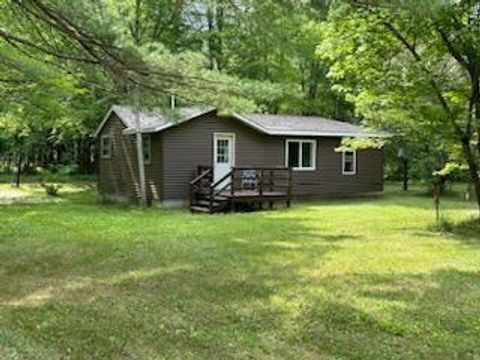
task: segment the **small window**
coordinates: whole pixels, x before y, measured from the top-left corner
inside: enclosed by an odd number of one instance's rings
[[[342,171],[343,175],[355,175],[357,171],[356,157],[357,159],[356,151],[345,151],[343,152],[342,161]]]
[[[230,162],[229,155],[229,140],[227,139],[217,139],[217,163],[228,163]]]
[[[149,134],[143,134],[142,137],[143,154],[144,160],[144,165],[150,165],[151,163],[151,135]]]
[[[101,143],[100,150],[102,159],[103,158],[109,158],[111,157],[112,149],[112,144],[111,135],[103,135],[101,138]]]
[[[315,170],[316,164],[316,142],[313,140],[287,140],[286,145],[286,166],[293,168],[295,170]]]

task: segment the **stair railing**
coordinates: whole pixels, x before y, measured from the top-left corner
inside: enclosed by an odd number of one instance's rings
[[[189,200],[190,206],[193,206],[195,201],[198,190],[198,188],[202,181],[203,181],[209,177],[211,178],[212,172],[213,174],[213,170],[214,169],[210,168],[201,173],[189,183]]]

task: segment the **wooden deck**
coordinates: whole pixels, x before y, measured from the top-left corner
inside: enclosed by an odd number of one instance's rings
[[[288,208],[291,202],[292,180],[290,168],[278,167],[261,168],[253,167],[235,167],[227,174],[216,182],[213,182],[213,170],[208,167],[199,167],[198,175],[190,184],[190,207],[192,211],[212,213],[217,212],[235,211],[242,204],[241,208],[249,207],[252,209],[263,209],[264,202],[268,203],[270,208],[273,208],[275,202],[284,202]]]
[[[228,190],[223,190],[219,195],[229,198],[242,199],[255,199],[266,198],[264,199],[271,198],[287,198],[287,192],[273,191],[266,191],[262,193],[258,191],[254,190],[234,190],[233,193]]]

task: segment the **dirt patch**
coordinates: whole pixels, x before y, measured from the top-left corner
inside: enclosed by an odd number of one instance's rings
[[[0,204],[9,204],[29,202],[40,202],[43,200],[41,196],[33,194],[20,188],[16,188],[8,185],[6,186],[0,186]]]

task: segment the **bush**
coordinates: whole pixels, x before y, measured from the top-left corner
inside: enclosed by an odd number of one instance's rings
[[[58,165],[50,166],[48,169],[50,174],[57,174],[57,175],[65,177],[78,173],[78,166],[75,164],[70,164],[68,165]]]
[[[63,185],[56,183],[42,183],[41,185],[45,190],[48,196],[58,196],[58,194]]]

